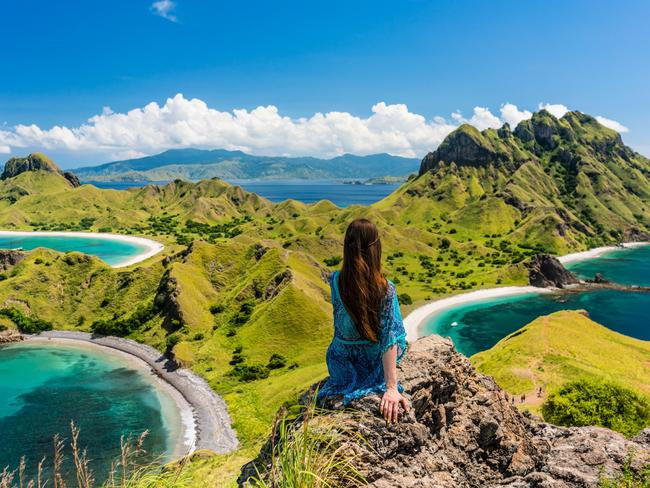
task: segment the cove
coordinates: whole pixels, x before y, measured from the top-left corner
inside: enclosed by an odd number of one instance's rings
[[[31,343],[27,342],[0,347],[0,431],[2,435],[0,446],[0,469],[6,466],[17,468],[21,456],[26,456],[28,476],[35,476],[38,462],[46,455],[45,467],[50,470],[52,455],[52,436],[57,433],[70,440],[70,421],[74,420],[81,431],[79,445],[88,449],[92,469],[99,484],[105,480],[112,462],[120,453],[120,436],[137,436],[148,429],[149,434],[145,442],[148,460],[165,458],[173,452],[178,441],[179,416],[172,398],[156,386],[150,375],[116,355],[74,345]],[[63,468],[70,469],[70,457],[67,449],[67,464]]]
[[[40,247],[62,252],[76,251],[95,256],[111,266],[116,267],[121,267],[136,263],[156,254],[163,248],[161,244],[151,240],[138,237],[101,233],[67,232],[36,232],[0,231],[0,249],[15,249],[20,248],[29,251]]]
[[[614,290],[595,290],[577,293],[531,293],[469,302],[439,312],[427,318],[421,326],[420,335],[436,334],[451,338],[459,352],[469,356],[494,346],[499,340],[527,324],[536,318],[559,310],[576,309],[586,309],[593,320],[617,332],[643,340],[650,340],[650,293],[639,293]],[[611,251],[598,257],[570,263],[566,267],[582,278],[591,278],[598,272],[603,274],[606,279],[624,284],[650,285],[650,245]]]

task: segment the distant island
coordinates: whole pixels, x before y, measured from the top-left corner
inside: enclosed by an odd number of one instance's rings
[[[111,162],[96,166],[82,167],[72,171],[83,181],[113,182],[171,181],[177,179],[192,181],[217,177],[223,179],[251,179],[266,180],[289,179],[349,179],[360,180],[377,179],[377,182],[390,181],[394,176],[403,182],[409,174],[416,172],[420,164],[419,159],[395,156],[383,153],[363,156],[346,154],[329,159],[322,159],[311,157],[257,156],[240,151],[189,149],[172,149],[156,155],[133,159]]]

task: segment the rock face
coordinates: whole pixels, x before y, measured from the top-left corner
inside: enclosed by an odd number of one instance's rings
[[[557,258],[546,254],[538,254],[531,259],[528,265],[529,271],[529,282],[531,286],[547,288],[550,287],[562,288],[567,285],[580,283],[578,278],[564,267]]]
[[[64,172],[50,159],[42,153],[34,153],[22,158],[15,157],[8,160],[5,165],[3,173],[0,176],[2,180],[14,177],[28,171],[44,171],[56,173],[66,178],[73,188],[81,185],[79,179],[72,173],[68,172]]]
[[[11,267],[12,267],[24,259],[26,255],[26,253],[22,251],[14,250],[0,250],[0,270],[5,271]]]
[[[17,342],[24,340],[24,338],[18,330],[12,329],[8,329],[6,330],[0,330],[0,345],[5,344]]]
[[[633,156],[633,151],[623,145],[619,134],[603,127],[591,116],[577,112],[569,112],[559,120],[544,109],[534,114],[531,119],[521,121],[513,131],[506,125],[499,129],[487,129],[482,132],[467,124],[463,124],[447,136],[437,149],[425,156],[421,163],[419,174],[421,175],[434,168],[441,162],[454,163],[460,166],[486,167],[490,165],[505,165],[514,169],[527,161],[535,159],[544,152],[552,152],[561,146],[562,150],[553,155],[553,159],[561,161],[566,167],[570,167],[581,158],[580,153],[575,151],[576,144],[584,146],[605,153],[615,152],[620,156],[627,159]],[[596,131],[598,136],[592,137]]]
[[[535,487],[559,488],[570,487],[596,487],[601,473],[610,476],[620,471],[630,452],[636,453],[630,467],[637,471],[650,455],[650,428],[631,441],[616,432],[600,428],[564,428],[549,425],[524,415],[512,404],[508,394],[499,388],[492,378],[477,373],[466,358],[455,351],[450,342],[437,336],[430,336],[412,343],[409,353],[399,368],[399,376],[407,396],[411,399],[412,409],[398,424],[388,426],[378,414],[379,396],[369,396],[353,403],[347,411],[337,413],[343,434],[343,447],[371,487],[510,487],[514,488]],[[248,478],[256,475],[255,465],[262,470],[269,465],[271,448],[276,439],[268,442],[256,460],[245,466],[238,481],[244,487]],[[336,408],[338,399],[330,399],[325,407]],[[299,421],[293,428],[301,428]]]

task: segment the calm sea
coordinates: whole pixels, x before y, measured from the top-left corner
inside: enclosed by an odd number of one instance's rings
[[[340,181],[320,180],[274,180],[270,181],[250,180],[228,180],[229,183],[238,185],[246,190],[257,194],[274,202],[279,202],[289,199],[293,199],[307,203],[312,203],[326,199],[331,201],[339,207],[346,207],[352,205],[369,205],[384,198],[398,188],[400,184],[376,184],[372,185],[356,184],[346,184]],[[167,182],[132,182],[126,183],[84,182],[92,184],[100,188],[121,189],[144,186],[148,184],[163,184]]]
[[[66,439],[66,469],[70,470],[70,421],[74,420],[80,430],[79,444],[87,449],[96,478],[100,483],[106,479],[111,463],[120,452],[120,436],[137,436],[148,429],[150,433],[146,442],[149,460],[173,450],[173,441],[162,414],[164,408],[174,408],[171,399],[163,397],[143,373],[126,367],[121,358],[77,347],[58,344],[54,347],[26,343],[0,347],[0,471],[4,466],[17,467],[21,456],[26,456],[29,477],[34,476],[39,461],[46,455],[46,471],[51,467],[53,435],[57,433]]]
[[[468,356],[490,348],[504,337],[532,321],[539,316],[566,309],[586,309],[593,320],[620,333],[643,340],[650,340],[650,293],[600,290],[581,293],[563,294],[532,294],[486,300],[465,304],[442,312],[429,318],[425,324],[422,333],[427,334],[434,333],[452,338],[458,350]],[[612,281],[628,284],[650,285],[650,245],[626,250],[617,250],[600,257],[566,266],[582,277],[593,277],[598,271]]]

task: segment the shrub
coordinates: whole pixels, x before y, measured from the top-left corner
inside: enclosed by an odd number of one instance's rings
[[[156,314],[155,308],[152,304],[147,306],[139,305],[131,315],[125,318],[97,320],[91,324],[91,330],[96,333],[104,335],[125,336],[142,327],[147,322],[153,318]]]
[[[410,305],[413,303],[412,299],[410,295],[406,293],[403,293],[398,295],[398,302],[403,305]]]
[[[650,424],[650,401],[631,390],[616,384],[602,381],[582,379],[574,382],[567,383],[551,394],[542,406],[542,413],[545,420],[551,423],[566,426],[587,426],[591,425],[605,427],[622,433],[627,436],[632,436]]]
[[[342,260],[342,257],[338,256],[334,256],[332,257],[326,258],[322,261],[328,266],[335,266],[339,264]]]
[[[180,341],[180,336],[177,334],[172,334],[167,337],[166,342],[166,347],[167,351],[171,351],[175,345],[179,343]]]
[[[0,315],[5,317],[11,320],[21,332],[29,334],[37,334],[43,331],[54,329],[51,323],[40,319],[34,319],[26,316],[19,310],[15,308],[2,308],[0,311]]]
[[[287,360],[284,356],[280,354],[276,353],[272,354],[267,365],[268,369],[278,369],[283,368],[286,364]]]
[[[448,238],[444,237],[446,238],[441,239],[439,246],[440,249],[447,249],[450,247],[451,243],[451,242]]]
[[[231,319],[231,323],[236,326],[240,326],[246,323],[250,318],[254,310],[255,302],[248,300],[242,303],[239,310]]]
[[[225,306],[222,304],[214,304],[216,305],[211,305],[209,311],[213,314],[218,314],[222,313],[225,309]]]
[[[261,364],[237,364],[229,374],[236,377],[241,381],[246,382],[254,381],[255,380],[268,378],[270,372],[269,368]]]
[[[199,341],[204,339],[204,333],[198,332],[200,333],[196,333],[193,338],[195,341]]]

